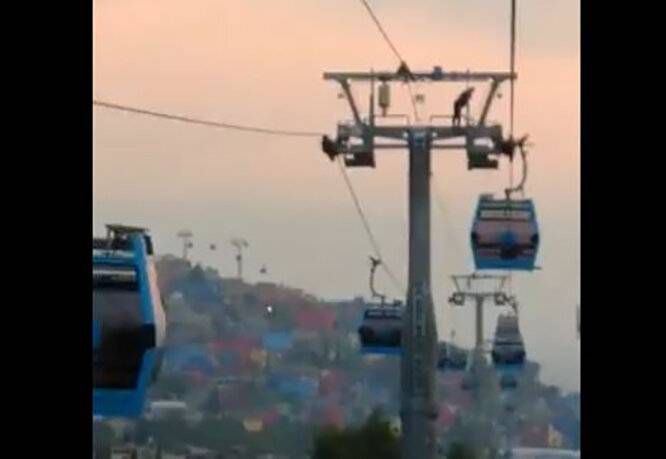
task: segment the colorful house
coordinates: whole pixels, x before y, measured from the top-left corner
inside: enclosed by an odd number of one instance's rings
[[[325,397],[340,392],[342,389],[349,381],[347,374],[341,371],[331,370],[323,370],[319,380],[319,394]]]
[[[272,389],[282,393],[282,394],[303,399],[311,399],[317,396],[319,388],[319,381],[315,378],[295,374],[279,373],[272,373],[269,378],[269,384]]]
[[[243,372],[256,368],[261,368],[265,363],[262,344],[260,339],[239,337],[231,339],[215,341],[209,344],[209,350],[216,359],[221,367],[226,373]]]
[[[188,373],[199,373],[203,375],[210,376],[214,373],[216,365],[205,347],[194,345],[186,345],[182,346],[171,346],[166,348],[164,354],[164,366],[172,371]]]
[[[263,335],[262,339],[262,343],[264,348],[269,351],[276,352],[283,352],[290,349],[293,344],[293,335],[291,332],[283,331],[278,332],[268,332]]]
[[[302,331],[306,331],[324,333],[329,333],[333,332],[335,328],[336,316],[335,311],[331,309],[317,308],[306,308],[297,311],[294,318],[297,328]]]

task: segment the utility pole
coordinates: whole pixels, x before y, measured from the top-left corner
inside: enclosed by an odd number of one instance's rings
[[[243,276],[243,267],[242,263],[243,261],[243,257],[242,253],[243,249],[249,247],[249,243],[245,239],[239,238],[235,238],[231,240],[231,244],[236,248],[237,252],[236,258],[237,264],[237,278],[242,280]]]
[[[435,387],[437,334],[431,288],[430,261],[430,193],[431,153],[433,149],[465,150],[468,158],[468,169],[483,168],[497,168],[498,161],[490,158],[504,153],[507,141],[503,140],[501,125],[486,126],[486,118],[500,83],[514,77],[510,72],[444,72],[440,66],[425,72],[412,72],[402,64],[400,71],[364,72],[333,72],[324,74],[324,79],[335,81],[340,84],[353,114],[353,121],[338,123],[336,140],[323,136],[322,148],[332,161],[341,156],[346,167],[375,167],[374,151],[380,149],[407,149],[409,156],[409,281],[406,306],[403,316],[401,379],[402,459],[435,459],[436,453],[435,423],[438,411],[435,399]],[[376,124],[377,118],[388,118],[388,111],[390,82],[491,82],[479,120],[458,126]],[[351,81],[370,83],[369,117],[362,119],[350,88]],[[380,82],[379,99],[382,115],[375,116],[375,82]],[[464,142],[456,144],[440,142],[460,137]],[[375,143],[376,139],[391,139],[391,143]],[[442,115],[432,115],[429,122],[436,118]]]
[[[192,240],[193,234],[190,230],[182,230],[177,233],[178,238],[182,239],[183,247],[182,258],[186,260],[188,259],[188,250],[192,248],[193,246]]]

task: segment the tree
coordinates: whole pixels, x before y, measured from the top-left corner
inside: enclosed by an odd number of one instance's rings
[[[447,459],[476,459],[477,457],[473,449],[461,443],[453,443],[449,449],[449,451],[447,455]]]
[[[390,424],[378,410],[371,414],[366,423],[359,428],[349,428],[341,430],[333,429],[325,429],[316,435],[314,442],[314,450],[313,459],[398,459],[400,455],[400,441],[391,428]]]
[[[302,457],[306,454],[309,444],[308,440],[312,435],[312,431],[309,425],[298,422],[291,422],[285,419],[282,419],[269,427],[264,428],[262,432],[253,434],[251,444],[250,452],[257,455],[264,454],[269,454],[284,455],[288,457]]]

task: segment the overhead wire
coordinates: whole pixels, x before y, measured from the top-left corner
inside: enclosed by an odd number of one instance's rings
[[[162,112],[111,102],[93,99],[93,105],[98,107],[148,116],[217,128],[235,130],[269,135],[303,137],[320,137],[325,134],[320,132],[279,129],[215,121]],[[341,173],[373,250],[376,257],[383,260],[381,249],[375,236],[344,166],[342,161],[338,161]],[[401,63],[405,62],[402,56],[382,25],[372,8],[366,0],[360,0],[386,42],[394,54]],[[405,289],[398,280],[391,268],[383,261],[381,266],[393,285],[400,294],[404,293]],[[410,99],[416,121],[420,120],[418,110],[414,96],[411,82],[408,78],[406,81]]]
[[[341,159],[338,163],[342,174],[363,225],[377,258],[383,259],[379,245],[372,231],[366,216],[365,215],[343,164]],[[400,63],[404,64],[405,60],[390,37],[369,3],[365,0],[359,0],[368,13],[384,40]],[[390,279],[394,287],[402,294],[406,289],[399,281],[389,266],[383,261],[381,265],[382,268]],[[418,122],[420,118],[413,91],[411,80],[407,77],[406,82],[415,119]]]
[[[443,225],[446,227],[450,227],[452,222],[449,220],[450,214],[447,210],[442,197],[443,194],[436,180],[434,175],[431,175],[431,183],[432,183],[435,196],[436,207],[437,207],[442,217],[445,221],[445,223],[449,222],[449,225]],[[450,231],[445,231],[450,240],[451,245],[456,253],[456,255],[461,255],[460,248],[461,246],[457,237],[456,236],[454,230]]]
[[[402,56],[388,35],[378,18],[375,14],[372,8],[366,0],[359,0],[364,6],[383,37],[393,52],[400,62],[405,62]]]
[[[401,64],[406,62],[391,39],[370,5],[366,0],[360,0],[386,42],[394,54]],[[414,98],[413,90],[410,79],[406,79],[406,83],[415,119],[418,123],[420,119],[416,102]]]
[[[514,120],[515,88],[515,81],[514,77],[515,67],[516,26],[516,4],[515,0],[511,0],[510,21],[510,71],[511,75],[510,84],[509,119],[509,138],[513,141],[514,129]],[[513,158],[510,161],[509,178],[510,188],[513,188],[514,175]]]
[[[312,137],[322,137],[322,133],[306,131],[298,131],[268,128],[219,122],[149,110],[126,105],[97,100],[93,99],[93,105],[95,106],[158,118],[183,122],[211,127],[238,130],[255,133],[285,136]],[[343,178],[351,195],[354,205],[361,219],[361,221],[370,241],[374,253],[378,258],[383,259],[381,255],[381,250],[363,210],[360,201],[346,172],[343,165],[341,169]],[[396,289],[402,293],[401,287],[399,282],[391,269],[383,262],[381,266],[388,276]]]
[[[343,159],[338,155],[338,164],[340,171],[348,190],[367,236],[374,252],[375,257],[382,261],[380,265],[381,267],[389,278],[393,286],[399,294],[404,294],[406,289],[398,279],[384,259],[382,255],[380,246],[372,230],[367,217],[364,212],[357,194],[356,193],[343,163]]]
[[[514,75],[515,71],[516,37],[516,0],[511,0],[510,17],[510,71],[511,77],[510,81],[509,134],[510,141],[513,141],[514,131],[514,116],[515,94],[515,79]],[[514,189],[514,170],[513,155],[510,160],[509,173],[509,183],[510,189]],[[512,271],[508,271],[508,287],[509,295],[513,295],[513,275]],[[526,168],[526,161],[524,155],[522,158],[524,166]],[[510,194],[506,197],[510,200]]]
[[[397,58],[402,63],[406,63],[402,55],[398,50],[394,43],[390,38],[388,34],[378,18],[366,0],[360,0],[366,9],[386,42]],[[437,206],[445,220],[447,219],[448,215],[442,201],[441,193],[438,188],[433,176],[431,174],[431,180],[434,186]],[[410,100],[413,109],[415,120],[419,122],[419,114],[411,82],[408,78],[406,82]],[[457,251],[459,246],[454,233],[449,233],[453,245]]]
[[[420,121],[420,118],[412,86],[411,81],[407,80],[406,82],[408,91],[416,123]]]
[[[264,134],[282,136],[311,137],[321,137],[323,134],[319,132],[278,129],[214,121],[180,115],[166,113],[110,102],[93,99],[93,105],[104,108],[170,120],[218,128],[236,130]]]
[[[513,74],[515,70],[515,58],[516,36],[516,0],[511,0],[510,39],[510,69],[511,73],[510,86],[510,135],[513,136],[514,124],[514,103],[515,81]]]
[[[450,214],[445,207],[441,192],[434,174],[431,174],[431,180],[435,194],[435,201],[438,209],[444,221],[443,227],[445,228],[444,232],[445,232],[449,239],[449,242],[457,258],[461,258],[462,254],[460,248],[461,246],[453,228],[452,221],[449,220]],[[456,308],[448,308],[445,317],[449,317],[449,327],[451,343],[454,344],[456,341],[456,332],[457,328],[456,319]],[[451,229],[450,231],[446,231],[446,227]]]

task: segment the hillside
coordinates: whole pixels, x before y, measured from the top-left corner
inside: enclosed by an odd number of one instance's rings
[[[157,266],[161,291],[164,299],[168,325],[163,367],[158,380],[151,390],[151,400],[177,399],[187,403],[189,413],[178,419],[145,419],[135,424],[130,433],[138,443],[152,437],[167,450],[192,445],[247,457],[270,453],[304,458],[312,446],[312,435],[323,426],[359,426],[378,407],[399,430],[399,358],[361,356],[356,333],[364,303],[362,298],[333,303],[323,301],[299,289],[267,282],[248,284],[237,279],[223,278],[216,272],[172,256],[159,258]],[[490,388],[485,402],[475,404],[469,392],[461,389],[462,373],[447,371],[438,374],[438,398],[441,404],[438,425],[443,447],[459,440],[471,442],[479,429],[475,423],[480,411],[502,425],[511,426],[524,446],[543,447],[556,444],[576,448],[578,444],[579,401],[576,396],[563,396],[557,388],[544,386],[538,382],[539,365],[531,361],[525,369],[520,386],[508,400]]]

